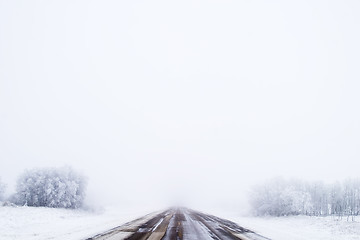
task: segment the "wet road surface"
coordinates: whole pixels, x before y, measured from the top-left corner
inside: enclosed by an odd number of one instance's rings
[[[120,240],[124,239],[129,240],[212,240],[270,240],[267,238],[259,235],[254,232],[239,226],[236,223],[210,215],[184,208],[180,208],[176,209],[171,209],[158,214],[148,215],[142,218],[133,221],[88,239],[89,240]]]

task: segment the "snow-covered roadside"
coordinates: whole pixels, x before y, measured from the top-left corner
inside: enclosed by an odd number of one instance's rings
[[[94,235],[100,233],[127,222],[143,216],[151,212],[147,209],[139,210],[129,209],[125,210],[118,207],[109,207],[100,213],[96,213],[82,210],[57,209],[49,208],[21,207],[0,207],[0,239],[5,240],[21,239],[22,240],[41,240],[50,239],[57,240],[64,239],[73,240],[85,239]]]
[[[273,240],[307,240],[311,239],[318,240],[360,240],[360,219],[354,222],[347,222],[346,218],[340,221],[338,221],[331,217],[315,217],[303,216],[281,217],[241,217],[228,214],[222,214],[221,216],[237,223],[241,226],[245,227]]]
[[[151,212],[151,209],[124,209],[120,207],[113,206],[105,209],[104,211],[96,213],[82,210],[75,210],[44,208],[24,207],[0,207],[0,240],[12,240],[16,239],[27,240],[58,240],[63,239],[74,240],[85,239],[87,238],[143,216]],[[210,213],[217,216],[231,220],[262,235],[274,240],[306,240],[310,239],[319,240],[360,240],[360,218],[355,222],[347,222],[345,218],[341,221],[337,221],[330,217],[311,217],[305,216],[283,217],[243,217],[227,212],[215,211],[207,211]]]

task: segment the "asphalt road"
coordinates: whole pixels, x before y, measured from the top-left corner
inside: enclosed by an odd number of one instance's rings
[[[237,225],[236,223],[210,215],[188,209],[180,208],[176,209],[171,209],[158,214],[148,215],[141,218],[112,229],[104,233],[99,234],[87,240],[120,240],[124,239],[131,240],[215,240],[269,240],[269,239]]]

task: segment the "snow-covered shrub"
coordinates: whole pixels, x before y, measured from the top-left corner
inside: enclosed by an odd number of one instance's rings
[[[13,198],[14,202],[20,205],[35,206],[41,206],[57,208],[78,208],[82,206],[85,195],[85,191],[86,183],[85,178],[74,171],[70,168],[66,167],[66,168],[37,169],[25,171],[19,178],[17,182],[16,193]]]

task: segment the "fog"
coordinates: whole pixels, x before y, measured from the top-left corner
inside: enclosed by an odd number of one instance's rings
[[[250,185],[278,176],[311,180],[334,181],[358,176],[360,151],[359,70],[360,62],[359,1],[127,1],[94,1],[86,0],[40,1],[0,0],[0,177],[8,186],[8,194],[12,193],[17,176],[28,168],[71,166],[88,177],[88,202],[132,206],[151,204],[162,206],[175,204],[243,208]]]

